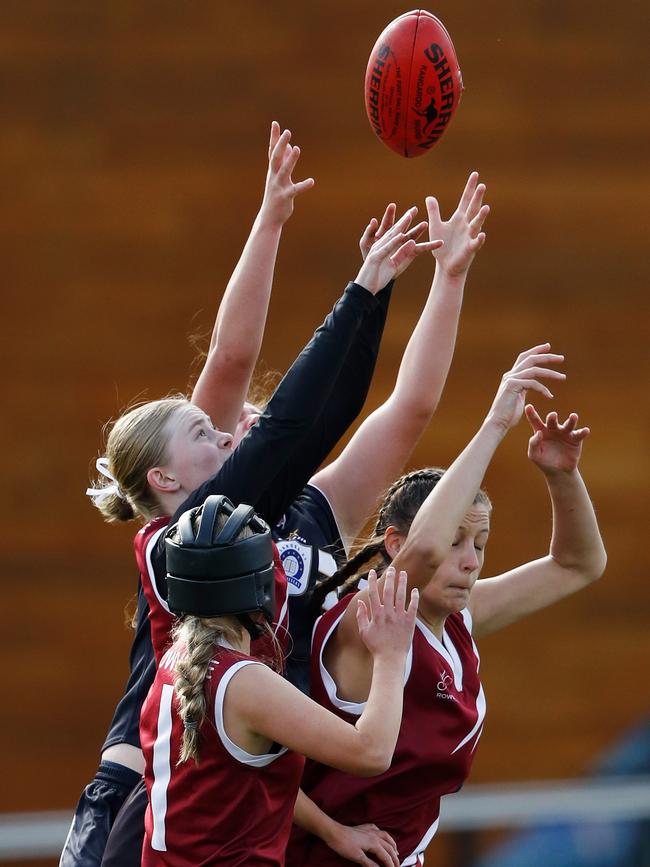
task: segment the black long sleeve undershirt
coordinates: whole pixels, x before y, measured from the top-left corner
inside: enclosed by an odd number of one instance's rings
[[[374,309],[367,314],[348,353],[334,386],[320,414],[304,439],[299,449],[276,479],[276,483],[284,475],[284,485],[298,496],[305,483],[319,468],[360,413],[366,400],[374,372],[388,312],[393,285],[393,280],[375,296],[377,302]]]
[[[210,494],[226,494],[235,503],[249,503],[272,526],[280,519],[288,506],[308,481],[312,471],[305,470],[306,477],[284,472],[289,462],[294,459],[330,396],[365,317],[376,309],[380,302],[363,287],[351,283],[281,381],[263,414],[219,471],[190,495],[171,518],[172,524],[184,511],[202,504]],[[166,595],[164,539],[162,535],[153,552],[152,561],[160,592]]]

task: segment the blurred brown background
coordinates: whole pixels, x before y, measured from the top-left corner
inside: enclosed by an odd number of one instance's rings
[[[0,811],[71,808],[99,761],[97,752],[127,674],[128,634],[121,611],[137,586],[130,528],[104,525],[84,494],[104,423],[137,395],[155,397],[187,386],[194,353],[187,336],[208,330],[261,198],[270,120],[289,126],[303,150],[298,176],[314,175],[317,188],[300,199],[282,242],[263,357],[270,367],[284,370],[358,266],[357,236],[391,198],[406,207],[434,193],[449,214],[472,168],[488,183],[488,240],[470,275],[456,353],[444,399],[411,464],[447,464],[476,429],[502,373],[522,348],[547,339],[567,356],[568,383],[555,391],[560,413],[576,409],[593,430],[581,463],[600,517],[609,555],[607,575],[595,588],[482,643],[482,667],[488,700],[487,722],[472,782],[580,775],[595,755],[648,710],[647,456],[648,310],[646,278],[648,86],[644,3],[623,0],[614,8],[584,0],[508,0],[464,5],[443,0],[428,8],[444,20],[455,41],[467,92],[443,141],[418,161],[402,160],[375,140],[364,114],[362,86],[368,52],[387,21],[411,7],[391,0],[299,4],[282,1],[246,3],[4,0],[0,7],[0,228],[4,296],[3,529],[3,695]],[[486,478],[496,509],[485,573],[496,572],[546,551],[551,521],[543,482],[525,458],[527,433],[524,421],[501,448]],[[430,259],[418,261],[398,284],[368,409],[378,404],[391,390],[401,353],[426,296],[433,269]],[[444,834],[432,847],[436,864],[447,864]]]

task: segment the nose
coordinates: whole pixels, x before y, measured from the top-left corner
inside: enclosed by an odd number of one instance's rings
[[[233,435],[229,433],[219,431],[217,435],[217,444],[220,448],[224,449],[228,449],[232,447],[233,439]]]
[[[476,571],[480,565],[477,552],[473,545],[469,545],[464,549],[461,564],[462,571],[469,573]]]

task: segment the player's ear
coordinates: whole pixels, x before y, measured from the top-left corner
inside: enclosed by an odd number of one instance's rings
[[[404,542],[404,536],[396,527],[389,525],[384,534],[384,546],[388,555],[391,560],[395,557],[401,548]]]
[[[152,490],[162,493],[173,493],[179,490],[180,486],[180,482],[171,474],[163,468],[157,467],[147,470],[147,481]]]

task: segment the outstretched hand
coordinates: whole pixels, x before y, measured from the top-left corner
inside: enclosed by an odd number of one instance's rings
[[[294,183],[291,176],[297,164],[301,152],[299,147],[290,145],[291,131],[286,128],[281,134],[279,123],[272,121],[268,154],[269,162],[261,214],[271,223],[282,226],[290,217],[293,212],[295,197],[304,191],[314,186],[314,179],[310,178]]]
[[[528,404],[525,408],[525,414],[533,430],[533,434],[528,442],[528,457],[547,475],[571,472],[577,468],[580,459],[583,442],[591,431],[588,427],[578,428],[578,413],[571,413],[564,422],[560,423],[556,412],[549,412],[544,422],[532,405]]]
[[[554,397],[548,387],[538,380],[543,379],[553,379],[560,382],[566,378],[565,374],[547,367],[544,365],[561,363],[564,359],[563,355],[551,353],[549,342],[531,348],[521,353],[510,370],[504,374],[489,413],[487,417],[507,431],[518,423],[523,413],[527,391],[531,389],[539,392],[547,398]]]
[[[425,199],[429,220],[429,239],[441,239],[445,242],[434,254],[439,267],[443,268],[449,276],[465,276],[470,267],[475,255],[485,242],[486,234],[482,230],[483,224],[490,211],[489,206],[483,204],[483,199],[486,189],[485,185],[478,182],[479,177],[478,172],[472,172],[469,177],[467,183],[456,210],[448,221],[442,220],[437,199],[430,196]]]
[[[382,654],[393,656],[397,653],[406,653],[410,647],[414,630],[419,598],[418,589],[412,589],[408,608],[405,608],[407,584],[407,572],[401,571],[395,588],[395,569],[389,566],[385,573],[382,598],[380,600],[376,570],[370,570],[368,577],[368,602],[370,611],[363,600],[358,600],[357,619],[359,632],[366,647],[375,658]]]
[[[391,204],[387,208],[381,223],[377,228],[375,217],[371,220],[360,241],[360,247],[364,261],[355,282],[368,290],[374,295],[402,273],[420,253],[434,250],[442,246],[442,239],[419,243],[415,239],[420,236],[426,227],[426,223],[419,223],[411,229],[411,223],[417,212],[417,208],[413,207],[406,211],[398,221],[394,223],[395,205]]]
[[[374,243],[384,237],[387,231],[394,227],[396,212],[396,203],[388,203],[380,223],[375,217],[372,217],[359,242],[362,259],[365,261]],[[428,225],[426,221],[421,221],[416,225],[404,231],[405,239],[417,241],[426,229]],[[415,212],[412,216],[417,215],[417,208]],[[413,211],[414,209],[410,209],[409,213]]]

